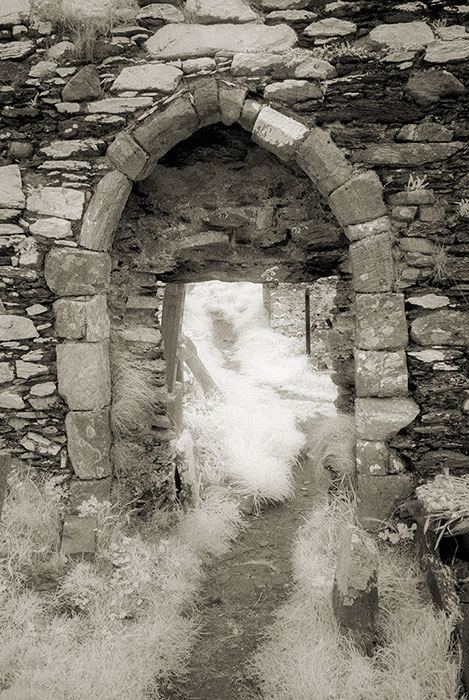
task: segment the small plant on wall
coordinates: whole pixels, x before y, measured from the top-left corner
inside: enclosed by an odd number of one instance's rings
[[[416,488],[417,499],[423,508],[424,518],[424,532],[433,531],[437,537],[435,547],[440,543],[442,537],[460,535],[469,533],[469,475],[459,476],[450,475],[447,469],[442,474],[438,474],[434,479]]]

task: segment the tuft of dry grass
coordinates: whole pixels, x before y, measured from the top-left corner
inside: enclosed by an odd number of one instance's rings
[[[352,478],[355,472],[355,424],[353,415],[338,414],[331,417],[327,417],[316,421],[311,431],[307,446],[307,454],[315,472],[319,473],[324,468],[330,469],[341,478]]]
[[[119,437],[130,435],[148,421],[153,413],[159,406],[159,399],[153,380],[153,373],[142,366],[138,366],[123,354],[115,354],[112,359],[112,380],[113,398],[111,414],[111,421],[114,434]]]

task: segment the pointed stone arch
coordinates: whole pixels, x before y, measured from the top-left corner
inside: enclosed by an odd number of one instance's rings
[[[325,130],[306,125],[260,102],[247,98],[247,88],[207,75],[193,81],[164,104],[156,105],[140,116],[132,126],[119,134],[109,146],[106,155],[112,168],[97,183],[81,224],[78,248],[53,249],[45,259],[45,276],[48,287],[60,297],[55,303],[57,335],[65,341],[57,347],[57,367],[59,391],[68,404],[67,431],[70,458],[76,475],[83,479],[103,478],[111,474],[110,453],[111,438],[109,412],[111,393],[109,362],[109,326],[104,295],[110,280],[110,251],[116,226],[121,216],[134,182],[145,178],[169,150],[201,128],[219,122],[229,126],[236,123],[252,133],[253,141],[285,162],[294,161],[326,199],[350,243],[356,322],[354,351],[356,388],[357,465],[362,519],[367,517],[366,498],[388,497],[391,508],[409,489],[408,475],[403,472],[385,443],[417,416],[418,406],[408,395],[406,359],[404,349],[409,342],[403,294],[396,291],[391,228],[378,175],[372,170],[356,171]],[[93,459],[97,467],[91,474],[85,467]]]

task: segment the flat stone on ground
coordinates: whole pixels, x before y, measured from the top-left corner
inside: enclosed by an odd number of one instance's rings
[[[138,91],[149,90],[156,90],[166,93],[173,93],[176,89],[183,74],[182,71],[175,67],[163,64],[152,64],[148,64],[124,68],[111,86],[111,90],[119,91],[132,90]]]
[[[18,165],[9,165],[0,167],[0,207],[15,209],[16,208],[23,208],[25,204],[25,197],[22,188],[21,174]]]
[[[28,40],[23,41],[16,41],[0,44],[0,60],[18,60],[26,57],[34,52],[36,48],[35,42]]]
[[[286,51],[296,45],[297,37],[293,29],[285,25],[267,26],[260,24],[239,25],[235,24],[202,25],[198,24],[189,25],[167,25],[156,32],[145,44],[147,50],[152,57],[160,59],[183,59],[204,56],[213,56],[219,52],[230,54],[252,51],[259,53],[266,51],[272,51],[279,52]]]
[[[220,23],[224,22],[231,23],[241,23],[252,22],[256,20],[258,16],[244,0],[187,0],[185,10],[191,14],[198,23],[205,24]]]

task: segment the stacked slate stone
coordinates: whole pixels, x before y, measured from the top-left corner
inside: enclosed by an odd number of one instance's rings
[[[350,265],[342,270],[337,292],[337,382],[356,394],[357,451],[362,517],[385,517],[411,488],[414,473],[425,475],[443,466],[466,470],[469,466],[467,350],[468,340],[468,226],[467,86],[469,59],[468,7],[441,2],[330,2],[311,0],[189,1],[180,9],[166,3],[149,4],[106,37],[97,38],[87,59],[77,56],[72,36],[31,15],[29,0],[4,0],[0,9],[0,126],[1,364],[0,404],[3,446],[18,458],[74,477],[80,488],[100,494],[111,473],[109,408],[111,400],[108,300],[113,235],[134,182],[145,179],[169,150],[200,129],[221,121],[227,127],[237,123],[252,134],[253,141],[287,165],[304,171],[350,240]],[[410,175],[420,179],[420,188],[406,188]],[[161,352],[160,336],[152,335],[156,355]],[[68,533],[78,524],[70,519]]]

